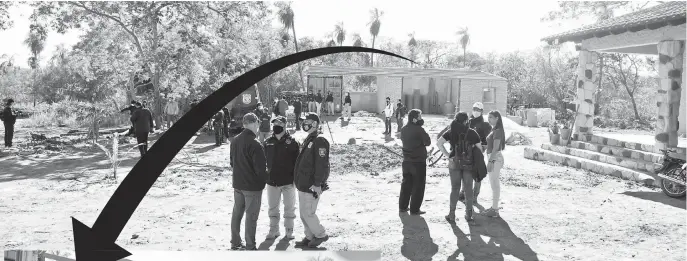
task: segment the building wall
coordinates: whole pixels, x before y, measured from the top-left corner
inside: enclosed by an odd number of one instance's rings
[[[504,80],[478,80],[462,79],[460,86],[460,93],[459,106],[460,110],[468,112],[472,110],[472,105],[476,102],[483,102],[485,113],[493,110],[497,110],[503,114],[505,114],[507,106],[507,82]],[[495,99],[493,103],[485,102],[483,93],[484,88],[494,88],[495,94]],[[458,88],[457,87],[454,83],[454,88]]]
[[[352,112],[362,111],[371,112],[375,113],[377,109],[377,92],[350,92],[352,102],[351,107]]]
[[[679,121],[679,128],[678,132],[681,133],[686,133],[687,131],[687,90],[685,87],[685,82],[687,82],[687,75],[685,72],[684,64],[683,66],[682,81],[681,88],[682,86],[682,95],[680,108]],[[683,65],[685,60],[686,62],[687,60],[687,52],[683,52]]]

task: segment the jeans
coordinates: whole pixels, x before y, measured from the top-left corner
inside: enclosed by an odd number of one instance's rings
[[[407,209],[410,202],[410,212],[419,212],[423,201],[425,189],[426,177],[426,163],[422,162],[408,162],[404,161],[402,164],[403,179],[402,180],[399,201],[399,209]]]
[[[257,222],[259,215],[262,196],[262,191],[247,191],[235,189],[234,192],[234,206],[231,221],[231,245],[239,245],[243,242],[240,236],[240,229],[241,222],[245,213],[246,217],[245,226],[246,249],[251,249],[256,247],[256,243],[255,239],[256,235]]]
[[[266,186],[268,202],[268,215],[270,219],[270,232],[275,232],[279,231],[280,209],[280,204],[281,198],[283,195],[284,209],[284,227],[286,230],[293,229],[294,225],[294,220],[296,217],[295,211],[296,191],[294,184],[290,184],[282,186],[274,186],[268,185]]]
[[[492,170],[488,172],[489,180],[492,189],[493,199],[492,204],[492,208],[497,209],[498,211],[498,206],[500,198],[500,183],[499,178],[501,169],[504,165],[504,156],[499,152],[496,154],[492,154],[491,158],[494,162],[492,168]]]
[[[301,129],[300,124],[301,118],[300,120],[301,114],[301,112],[297,112],[299,113],[294,113],[295,115],[295,120],[296,130],[300,130]]]
[[[322,194],[316,199],[311,192],[306,192],[298,191],[300,216],[303,224],[305,236],[308,240],[312,240],[316,237],[318,238],[322,238],[326,236],[325,228],[321,225],[320,221],[316,213],[318,202],[322,198]]]
[[[215,134],[215,141],[216,145],[220,145],[223,143],[224,139],[224,129],[222,125],[223,124],[215,124],[213,127]]]
[[[141,156],[145,155],[147,151],[148,133],[149,132],[136,132],[137,143],[140,153]]]
[[[391,132],[391,118],[389,117],[385,117],[384,121],[385,123],[385,131],[384,133],[386,134],[390,134]]]
[[[330,115],[334,115],[335,113],[335,107],[333,102],[329,102],[327,103],[328,107],[328,112]]]
[[[4,138],[5,146],[7,147],[11,147],[14,133],[14,124],[4,123],[4,130],[5,128]]]
[[[312,101],[310,102],[308,102],[308,112],[316,112],[317,106],[316,107],[316,102]]]
[[[401,130],[403,126],[403,118],[397,118],[397,132],[401,132]]]
[[[473,177],[473,172],[469,170],[461,170],[456,167],[456,163],[454,157],[449,160],[449,172],[451,184],[450,201],[450,205],[449,214],[454,214],[458,200],[461,183],[462,182],[465,189],[466,202],[466,216],[472,216],[473,210],[473,193],[472,189]]]

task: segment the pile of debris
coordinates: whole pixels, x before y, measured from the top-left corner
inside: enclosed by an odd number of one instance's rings
[[[507,144],[512,146],[517,145],[531,145],[532,141],[524,135],[519,132],[511,132],[510,136],[507,138],[506,143]]]
[[[376,117],[377,114],[376,113],[372,113],[364,111],[359,111],[352,114],[356,117]]]
[[[39,150],[60,151],[62,150],[63,146],[69,143],[67,140],[63,140],[60,136],[56,136],[48,137],[44,134],[36,133],[30,133],[31,138],[30,139],[30,144],[34,149]]]

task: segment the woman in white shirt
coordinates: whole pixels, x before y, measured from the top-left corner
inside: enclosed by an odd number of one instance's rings
[[[390,97],[386,97],[386,105],[383,111],[384,115],[385,128],[385,132],[383,134],[387,135],[391,134],[391,119],[393,116],[394,109],[393,106],[390,102]]]

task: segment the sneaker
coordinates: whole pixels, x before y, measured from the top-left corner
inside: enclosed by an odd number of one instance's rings
[[[280,236],[280,232],[278,231],[270,231],[266,237],[266,238],[271,240],[274,239],[278,238]]]
[[[490,208],[481,213],[481,214],[488,217],[499,217],[499,213],[497,209],[491,208]]]
[[[312,240],[306,239],[308,238],[304,238],[300,241],[295,242],[295,246],[300,247],[304,246],[308,246],[311,241]]]
[[[245,250],[245,246],[243,244],[239,244],[237,245],[233,245],[231,246],[231,250]]]
[[[329,239],[329,237],[327,234],[326,236],[322,238],[318,238],[316,237],[312,240],[309,242],[308,247],[309,247],[313,248],[318,246],[323,243]]]
[[[426,213],[427,212],[419,210],[417,211],[411,211],[410,214],[413,215],[422,215]]]
[[[286,232],[285,238],[290,239],[294,239],[295,237],[293,235],[293,230],[292,228],[288,228],[287,227]]]

